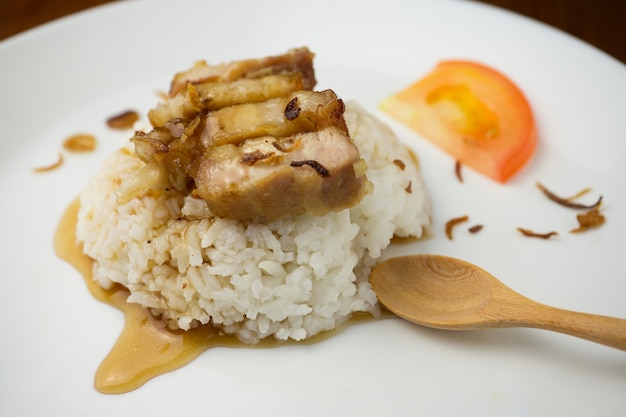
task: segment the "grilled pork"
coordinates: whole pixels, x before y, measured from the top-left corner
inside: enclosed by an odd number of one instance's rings
[[[238,104],[263,102],[270,99],[284,96],[303,89],[304,85],[301,73],[295,72],[287,74],[271,75],[258,78],[243,78],[231,82],[225,81],[216,81],[197,84],[189,84],[165,103],[159,103],[156,108],[149,111],[148,116],[151,123],[154,127],[162,126],[170,120],[176,118],[191,118],[201,111],[211,111]]]
[[[170,91],[170,97],[174,96],[189,84],[197,84],[212,81],[224,81],[229,82],[244,78],[257,78],[271,74],[300,73],[303,78],[303,88],[309,90],[315,86],[316,82],[313,65],[314,54],[305,47],[289,50],[286,54],[258,59],[252,59],[237,61],[215,65],[209,65],[203,61],[198,62],[189,70],[176,74],[171,84]]]
[[[343,118],[344,106],[332,90],[326,90],[322,92],[301,91],[282,97],[268,100],[261,103],[248,103],[223,108],[208,114],[202,139],[203,145],[241,144],[247,139],[263,136],[285,137],[300,132],[307,132],[319,130],[328,126],[336,126],[347,133],[347,128]]]
[[[332,90],[312,91],[315,81],[312,65],[313,54],[304,47],[279,56],[241,61],[213,66],[202,63],[185,72],[177,74],[173,81],[169,101],[159,105],[148,114],[154,129],[148,133],[137,132],[133,138],[137,155],[146,162],[164,168],[173,187],[184,193],[192,193],[206,200],[213,213],[217,216],[239,220],[256,218],[274,220],[287,216],[306,214],[321,215],[353,206],[358,203],[371,187],[365,176],[367,168],[349,134],[344,118],[344,104]]]
[[[268,220],[278,219],[289,215],[311,214],[320,215],[354,206],[369,189],[365,175],[366,166],[353,142],[345,132],[334,126],[314,132],[298,133],[290,137],[279,139],[269,136],[251,139],[238,146],[230,144],[210,147],[201,159],[195,180],[199,196],[206,200],[212,212],[218,216],[239,219],[262,218]]]

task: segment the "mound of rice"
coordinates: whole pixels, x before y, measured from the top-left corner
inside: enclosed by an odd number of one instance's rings
[[[269,336],[282,340],[302,340],[335,327],[356,312],[380,313],[377,299],[368,281],[371,269],[393,236],[421,236],[430,221],[430,205],[418,166],[408,149],[400,143],[391,130],[354,103],[347,103],[345,117],[351,135],[368,165],[367,175],[374,189],[356,207],[320,217],[300,216],[269,223],[243,222],[213,217],[204,201],[164,188],[147,189],[128,201],[120,197],[120,190],[134,189],[138,172],[145,164],[133,154],[132,148],[125,148],[111,156],[81,194],[77,233],[87,255],[94,259],[94,277],[104,289],[117,282],[130,290],[129,302],[140,304],[165,320],[172,329],[186,329],[209,323],[222,328],[224,332],[236,335],[242,342],[251,344]]]

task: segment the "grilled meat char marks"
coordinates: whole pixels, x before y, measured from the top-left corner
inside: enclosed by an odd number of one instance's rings
[[[315,80],[312,68],[312,54],[304,47],[281,56],[223,64],[213,67],[204,64],[176,76],[172,84],[172,97],[168,102],[160,104],[148,114],[154,127],[149,133],[137,133],[133,139],[137,153],[145,162],[158,164],[166,169],[171,184],[181,192],[189,193],[196,189],[194,194],[204,199],[215,215],[238,220],[257,218],[267,220],[276,220],[287,216],[306,214],[321,215],[353,206],[358,203],[371,187],[365,176],[367,168],[350,136],[343,116],[345,103],[331,90],[313,91]]]

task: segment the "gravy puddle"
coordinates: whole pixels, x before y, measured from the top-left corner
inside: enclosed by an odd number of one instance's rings
[[[255,345],[245,345],[232,335],[223,334],[220,329],[209,325],[201,326],[188,331],[174,331],[169,329],[160,321],[139,305],[125,302],[130,292],[121,285],[117,285],[108,290],[104,290],[93,280],[92,273],[93,260],[82,252],[82,246],[76,243],[75,229],[79,207],[79,202],[77,198],[68,208],[62,217],[55,234],[54,244],[57,255],[72,265],[83,277],[88,289],[93,297],[122,311],[125,317],[125,324],[122,332],[110,352],[103,360],[96,372],[94,384],[97,391],[108,394],[118,394],[132,391],[158,375],[180,368],[190,362],[208,349],[214,347],[230,347],[263,348],[280,346],[290,343],[313,343],[326,339],[350,324],[375,320],[369,313],[356,313],[343,325],[334,330],[314,337],[304,342],[280,342],[272,338],[268,338]],[[392,314],[384,312],[382,317],[388,317]]]

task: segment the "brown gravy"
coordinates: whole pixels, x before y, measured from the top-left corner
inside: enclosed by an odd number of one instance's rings
[[[104,358],[95,375],[95,387],[100,393],[117,394],[131,391],[139,387],[152,378],[169,371],[182,367],[211,347],[273,347],[286,344],[269,338],[254,346],[244,345],[233,336],[221,333],[219,329],[210,325],[203,326],[187,331],[173,331],[166,328],[160,321],[139,305],[126,302],[128,291],[119,284],[108,290],[104,290],[93,280],[92,273],[93,260],[82,252],[82,247],[76,243],[75,229],[79,204],[78,198],[68,207],[59,224],[54,237],[54,245],[58,256],[71,264],[82,275],[91,294],[98,300],[121,310],[125,317],[125,327],[109,354]],[[353,315],[347,324],[374,320],[370,314],[358,313]],[[334,334],[346,326],[341,326],[337,329],[311,338],[304,343],[318,342]]]

